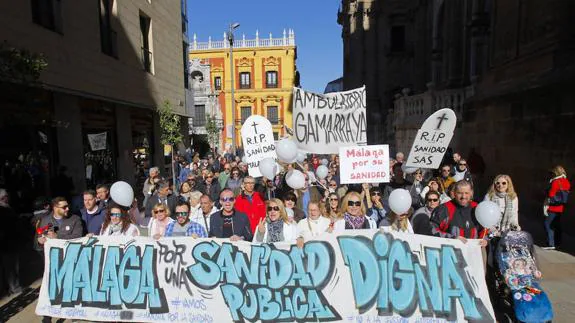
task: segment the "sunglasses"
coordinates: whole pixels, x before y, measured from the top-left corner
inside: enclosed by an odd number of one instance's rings
[[[427,202],[437,202],[440,200],[438,199],[433,199],[429,198],[431,199],[427,199]]]
[[[495,185],[499,185],[503,186],[507,185],[507,182],[496,182]]]
[[[279,206],[268,206],[267,209],[268,212],[273,211],[280,211],[280,210]]]
[[[154,214],[162,213],[164,213],[167,211],[164,209],[158,209],[160,210],[156,210],[155,209]]]
[[[188,216],[188,212],[176,212],[176,216],[179,217],[186,217]]]
[[[123,214],[121,213],[110,213],[110,216],[113,217],[122,217]]]
[[[337,203],[338,199],[336,198],[331,198],[328,200],[332,201],[336,201]]]
[[[354,206],[358,207],[361,206],[361,202],[359,201],[348,201],[348,206]]]
[[[450,169],[442,169],[442,172],[450,172]]]
[[[222,201],[220,202],[232,202],[236,199],[233,197],[227,197],[219,199]]]
[[[378,196],[382,194],[379,192],[372,192],[371,195],[374,196]]]
[[[465,166],[468,164],[464,163],[459,163],[460,166]]]
[[[296,202],[296,199],[292,198],[285,198],[284,201],[285,201],[288,202],[286,201]]]
[[[416,172],[413,174],[418,175],[422,175],[422,173],[420,172]]]
[[[69,209],[69,205],[64,205],[66,206],[58,206],[58,208],[65,209]]]

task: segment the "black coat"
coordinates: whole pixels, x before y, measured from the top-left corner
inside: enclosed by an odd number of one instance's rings
[[[246,214],[239,212],[234,210],[234,214],[232,216],[233,230],[233,234],[239,236],[243,237],[245,241],[251,241],[253,237],[253,233],[251,232],[250,223],[248,218]],[[210,230],[208,235],[209,237],[222,238],[223,236],[223,226],[222,211],[218,211],[210,217]]]
[[[145,207],[145,217],[152,217],[152,210],[154,206],[160,203],[157,193],[154,193],[147,201],[147,203]],[[170,194],[167,198],[167,202],[168,208],[170,211],[171,217],[175,219],[175,210],[177,203],[177,197],[174,195]]]

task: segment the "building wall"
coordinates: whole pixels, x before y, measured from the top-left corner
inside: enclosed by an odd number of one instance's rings
[[[237,147],[242,146],[240,132],[241,126],[241,108],[251,106],[252,115],[260,115],[267,117],[267,106],[278,106],[278,117],[280,121],[278,125],[273,125],[273,130],[281,136],[282,126],[292,127],[292,116],[291,107],[292,89],[294,85],[296,72],[296,46],[291,46],[277,47],[234,48],[233,56],[235,73],[234,78],[235,88],[236,112],[235,116],[236,142]],[[219,94],[219,100],[224,120],[224,126],[221,143],[231,144],[231,134],[228,126],[232,124],[231,79],[229,56],[229,47],[215,50],[190,50],[190,58],[209,59],[211,67],[211,88],[215,90],[214,81],[215,77],[222,77],[222,90]],[[278,74],[278,88],[265,88],[265,73],[267,71],[277,70]],[[238,74],[242,72],[250,72],[251,80],[251,89],[240,89],[240,79]]]
[[[159,105],[165,100],[170,100],[178,113],[183,113],[185,100],[183,79],[181,10],[179,1],[149,1],[144,0],[124,1],[115,0],[111,25],[117,33],[118,60],[101,52],[98,1],[61,1],[62,9],[62,33],[55,32],[32,22],[31,1],[0,1],[0,40],[7,40],[14,46],[45,54],[49,67],[42,73],[40,81],[53,89],[144,107],[152,108]],[[154,75],[144,71],[141,61],[141,49],[142,45],[140,29],[139,11],[152,18],[152,54],[154,62]]]

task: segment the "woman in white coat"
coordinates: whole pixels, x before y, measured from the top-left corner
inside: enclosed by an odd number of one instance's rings
[[[284,242],[295,243],[297,238],[297,228],[296,224],[290,221],[285,210],[284,204],[278,199],[274,198],[267,201],[267,217],[261,219],[255,231],[255,242],[267,243]]]

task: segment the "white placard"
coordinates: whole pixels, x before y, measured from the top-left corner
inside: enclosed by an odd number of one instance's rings
[[[83,238],[72,241],[49,239],[45,246],[45,269],[36,309],[36,315],[87,321],[183,322],[331,322],[494,322],[495,318],[486,285],[479,240],[462,241],[413,234],[385,233],[375,230],[347,230],[339,233],[326,233],[307,241],[302,249],[288,243],[264,244],[218,239],[169,238],[95,237],[90,240]]]
[[[251,115],[244,123],[241,129],[241,133],[245,157],[250,176],[255,177],[261,177],[262,175],[259,170],[259,162],[263,159],[269,157],[276,159],[275,144],[272,126],[269,120],[259,115]]]
[[[293,88],[293,123],[294,137],[300,150],[310,153],[327,154],[338,154],[339,147],[346,146],[367,145],[366,97],[365,86],[353,90],[323,94],[312,93],[296,87]]]
[[[457,120],[455,113],[451,109],[445,108],[435,112],[429,117],[426,120],[418,131],[407,160],[406,166],[409,167],[436,169],[440,166],[441,162],[453,135]]]
[[[93,134],[87,134],[88,138],[91,149],[93,151],[103,150],[106,149],[107,133],[108,132],[101,132],[103,133]]]
[[[340,167],[340,180],[342,184],[367,183],[381,183],[390,181],[389,170],[389,145],[371,145],[367,146],[339,147]]]

